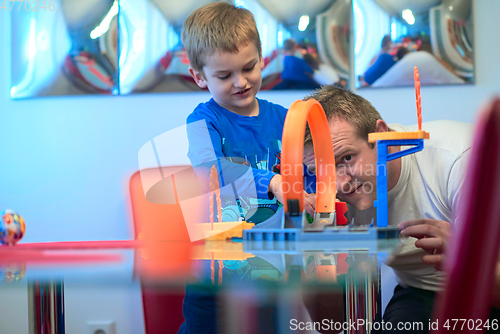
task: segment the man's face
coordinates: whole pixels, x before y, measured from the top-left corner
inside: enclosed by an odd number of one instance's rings
[[[206,64],[203,68],[203,74],[193,69],[189,69],[191,73],[200,88],[208,88],[217,104],[233,112],[243,115],[252,116],[258,113],[258,105],[255,97],[261,86],[262,82],[261,70],[263,63],[256,47],[252,42],[247,45],[239,47],[239,51],[234,53],[217,51],[206,59]]]
[[[373,203],[376,198],[376,170],[377,152],[376,148],[371,148],[366,140],[359,137],[355,128],[345,120],[335,117],[333,117],[329,122],[330,131],[335,155],[337,194],[338,199],[346,202],[357,209],[364,210],[373,206]],[[314,161],[310,159],[305,158],[305,164],[313,168]]]

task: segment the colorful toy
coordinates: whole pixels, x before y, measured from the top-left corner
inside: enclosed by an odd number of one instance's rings
[[[283,184],[283,194],[285,213],[285,228],[304,228],[310,230],[323,230],[325,226],[337,224],[335,205],[336,192],[336,176],[334,152],[331,142],[331,136],[327,118],[319,102],[313,99],[306,101],[299,100],[294,102],[289,109],[285,122],[283,132],[281,163],[281,172]],[[303,181],[303,142],[305,134],[306,122],[309,124],[314,144],[314,153],[316,158],[317,172],[317,185],[323,189],[317,189],[316,212],[312,224],[304,224]]]
[[[412,132],[382,132],[370,133],[368,139],[370,143],[377,142],[377,199],[374,204],[377,209],[377,227],[387,227],[388,223],[387,208],[388,208],[387,197],[387,161],[395,160],[404,156],[415,153],[422,150],[424,146],[423,139],[429,139],[429,133],[421,130],[422,126],[421,104],[420,85],[418,70],[416,66],[414,68],[414,75],[416,95],[416,99],[418,123],[418,131]],[[413,146],[411,148],[390,154],[388,152],[388,146]]]
[[[24,220],[21,216],[14,212],[10,210],[6,210],[1,213],[0,230],[0,245],[6,244],[9,245],[15,245],[23,236],[25,232],[25,224]]]

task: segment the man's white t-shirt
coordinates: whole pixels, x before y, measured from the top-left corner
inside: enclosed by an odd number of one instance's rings
[[[430,140],[424,140],[424,149],[414,154],[403,156],[402,160],[400,177],[395,187],[388,192],[388,225],[397,225],[402,222],[419,219],[435,219],[449,222],[453,225],[458,210],[460,191],[465,177],[471,145],[472,135],[472,125],[453,121],[435,121],[423,123],[422,129],[430,133]],[[415,238],[403,239],[400,247],[389,257],[388,263],[394,270],[398,278],[399,284],[434,291],[440,290],[444,274],[433,267],[422,262],[421,257],[426,254],[423,250],[414,247]],[[370,224],[372,217],[376,222],[376,209],[373,207],[363,211],[358,211],[350,206],[347,215],[350,222],[354,217],[356,225],[364,222]],[[390,129],[400,132],[417,131],[417,125],[407,127],[397,124],[389,124]],[[409,147],[401,147],[402,150]]]

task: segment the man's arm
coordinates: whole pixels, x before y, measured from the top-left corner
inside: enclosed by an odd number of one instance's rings
[[[437,270],[443,270],[444,254],[451,238],[451,225],[449,222],[430,219],[420,219],[418,220],[410,221],[399,224],[400,231],[402,236],[413,237],[419,239],[415,242],[415,246],[424,250],[429,254],[422,257],[423,262],[434,265]],[[451,221],[456,222],[460,212],[460,196],[462,192],[463,181],[464,182],[470,154],[470,149],[466,149],[460,156],[458,156],[451,166],[446,180],[442,180],[446,183],[446,203],[451,213]]]

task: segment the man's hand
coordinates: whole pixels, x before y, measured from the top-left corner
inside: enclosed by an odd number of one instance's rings
[[[451,226],[448,222],[430,219],[422,219],[418,220],[408,221],[398,225],[402,236],[409,237],[414,237],[418,239],[414,245],[430,254],[422,257],[423,262],[434,265],[435,268],[439,270],[443,270],[444,257],[444,253],[449,243],[449,240],[451,236]]]
[[[283,202],[282,175],[277,174],[270,180],[269,190],[280,203],[284,203]],[[304,207],[307,212],[313,217],[316,203],[316,194],[309,194],[303,191],[304,199]]]

